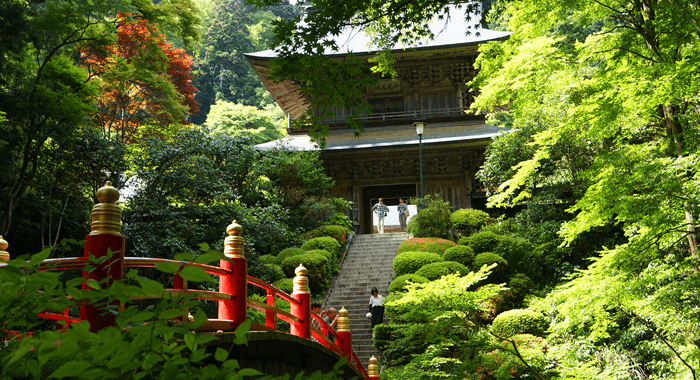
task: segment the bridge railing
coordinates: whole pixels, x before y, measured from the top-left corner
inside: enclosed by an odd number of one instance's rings
[[[294,287],[291,295],[261,280],[247,275],[247,261],[244,256],[244,240],[241,226],[234,222],[227,227],[224,254],[226,258],[220,260],[219,266],[165,259],[138,257],[125,257],[125,240],[121,233],[121,209],[115,204],[119,198],[119,192],[109,182],[96,193],[99,203],[93,207],[91,231],[86,237],[83,257],[48,259],[42,262],[40,270],[57,270],[82,269],[86,281],[93,280],[105,287],[124,277],[124,268],[153,268],[160,264],[169,265],[174,271],[173,288],[163,290],[176,296],[188,296],[194,299],[218,301],[218,318],[207,320],[201,329],[209,331],[233,331],[246,320],[248,307],[265,312],[265,325],[253,324],[251,330],[279,331],[276,326],[279,319],[289,322],[291,334],[308,339],[315,338],[317,342],[346,358],[368,379],[379,379],[374,356],[370,361],[369,374],[352,350],[352,335],[349,329],[349,320],[345,309],[340,309],[336,331],[310,310],[311,295],[308,285],[307,270],[301,265],[295,270]],[[67,308],[61,313],[42,312],[38,315],[42,318],[59,322],[64,330],[71,324],[86,321],[90,323],[90,330],[94,332],[115,324],[116,318],[104,304],[92,304],[82,300],[74,300],[76,305],[80,307],[80,319],[71,317]],[[188,267],[200,268],[210,275],[219,276],[219,292],[189,289],[187,281],[177,273]],[[265,303],[247,297],[247,284],[264,289],[267,294]],[[9,244],[0,237],[0,261],[9,259],[9,254],[5,250]],[[276,307],[275,302],[278,297],[290,303],[290,311]],[[161,298],[163,294],[147,296],[130,296],[131,300]],[[321,331],[312,328],[312,317],[321,323]],[[328,338],[328,334],[335,336],[335,342]],[[82,289],[88,289],[89,285],[83,282]],[[187,310],[183,310],[183,318],[187,318]],[[115,301],[111,306],[120,306]],[[92,258],[99,259],[97,263]]]

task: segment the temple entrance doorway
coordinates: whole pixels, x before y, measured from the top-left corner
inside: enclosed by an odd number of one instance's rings
[[[375,186],[365,186],[361,188],[362,199],[361,200],[361,234],[371,234],[374,228],[372,206],[377,203],[379,198],[383,198],[384,204],[388,206],[395,206],[399,204],[399,199],[404,199],[407,203],[410,198],[415,198],[417,195],[417,183],[408,183],[406,184],[387,185]]]

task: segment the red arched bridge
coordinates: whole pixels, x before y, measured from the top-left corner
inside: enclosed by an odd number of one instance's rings
[[[233,331],[247,319],[247,308],[253,308],[265,313],[265,325],[251,324],[251,331],[263,331],[287,334],[315,342],[318,350],[334,352],[339,360],[342,356],[368,380],[380,379],[375,359],[371,358],[367,372],[352,350],[352,339],[347,312],[344,308],[340,310],[336,330],[332,328],[319,316],[311,312],[307,272],[301,264],[296,270],[292,295],[288,294],[268,283],[247,275],[247,261],[244,256],[244,240],[241,226],[234,222],[227,227],[224,254],[226,258],[220,260],[219,266],[165,259],[125,256],[125,240],[121,233],[121,210],[116,204],[119,198],[119,192],[109,182],[99,190],[96,195],[99,202],[93,207],[91,231],[86,237],[83,257],[48,259],[41,264],[41,270],[58,271],[72,269],[83,269],[83,276],[87,281],[94,280],[106,287],[114,282],[124,278],[125,268],[153,268],[157,265],[170,267],[174,273],[173,288],[163,290],[175,296],[187,296],[201,300],[218,301],[218,316],[207,320],[200,330],[219,332]],[[106,327],[115,325],[116,315],[107,311],[107,306],[94,304],[80,305],[80,318],[70,317],[68,308],[62,313],[42,312],[39,317],[59,322],[65,329],[72,323],[89,322],[91,331],[95,332]],[[214,276],[219,276],[219,292],[188,289],[187,281],[177,274],[186,267],[199,268]],[[248,285],[263,289],[267,295],[265,303],[247,297]],[[9,260],[9,255],[5,250],[8,243],[0,238],[0,260]],[[277,328],[278,320],[287,321],[290,326],[289,334]],[[289,311],[274,306],[277,299],[288,301],[290,305]],[[132,300],[163,297],[161,295],[132,297]],[[312,318],[321,326],[320,330],[312,327]],[[91,260],[90,256],[104,260],[97,264]],[[82,283],[83,290],[89,287],[87,283]],[[184,317],[188,310],[183,310]]]

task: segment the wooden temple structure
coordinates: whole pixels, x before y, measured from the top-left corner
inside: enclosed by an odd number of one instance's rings
[[[392,52],[398,74],[398,80],[380,79],[378,85],[362,89],[372,113],[361,117],[365,130],[361,137],[356,138],[352,129],[345,124],[346,110],[336,109],[334,118],[322,121],[331,127],[321,156],[326,173],[336,181],[330,195],[353,201],[352,217],[355,233],[372,233],[372,207],[381,196],[387,205],[397,205],[400,198],[420,197],[419,138],[412,123],[419,121],[426,123],[422,137],[424,193],[439,195],[455,208],[485,208],[486,196],[483,186],[474,175],[483,163],[485,147],[502,130],[486,124],[483,115],[466,114],[474,97],[466,85],[475,75],[474,61],[478,54],[478,44],[507,39],[511,33],[480,28],[467,33],[468,23],[457,10],[449,21],[435,21],[431,27],[436,37],[427,44],[419,46],[397,46]],[[275,51],[267,51],[245,54],[246,58],[278,104],[294,120],[311,108],[310,103],[298,94],[298,84],[288,81],[274,83],[267,78],[270,60],[276,57]],[[342,51],[328,52],[332,59],[341,59],[350,52],[366,60],[376,55],[368,49],[369,37],[354,29],[337,37]],[[282,146],[292,150],[319,150],[304,128],[288,129],[288,137],[257,146],[261,149],[271,149]]]

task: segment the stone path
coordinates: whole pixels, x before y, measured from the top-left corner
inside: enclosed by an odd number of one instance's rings
[[[344,306],[348,312],[353,343],[353,349],[362,363],[366,368],[372,355],[379,357],[378,351],[373,347],[370,326],[370,320],[366,317],[372,287],[377,287],[380,294],[386,297],[388,293],[388,288],[394,277],[392,263],[399,245],[408,238],[408,233],[384,233],[386,234],[356,235],[352,241],[341,266],[341,272],[334,280],[324,300],[323,308],[334,307],[339,310]]]

